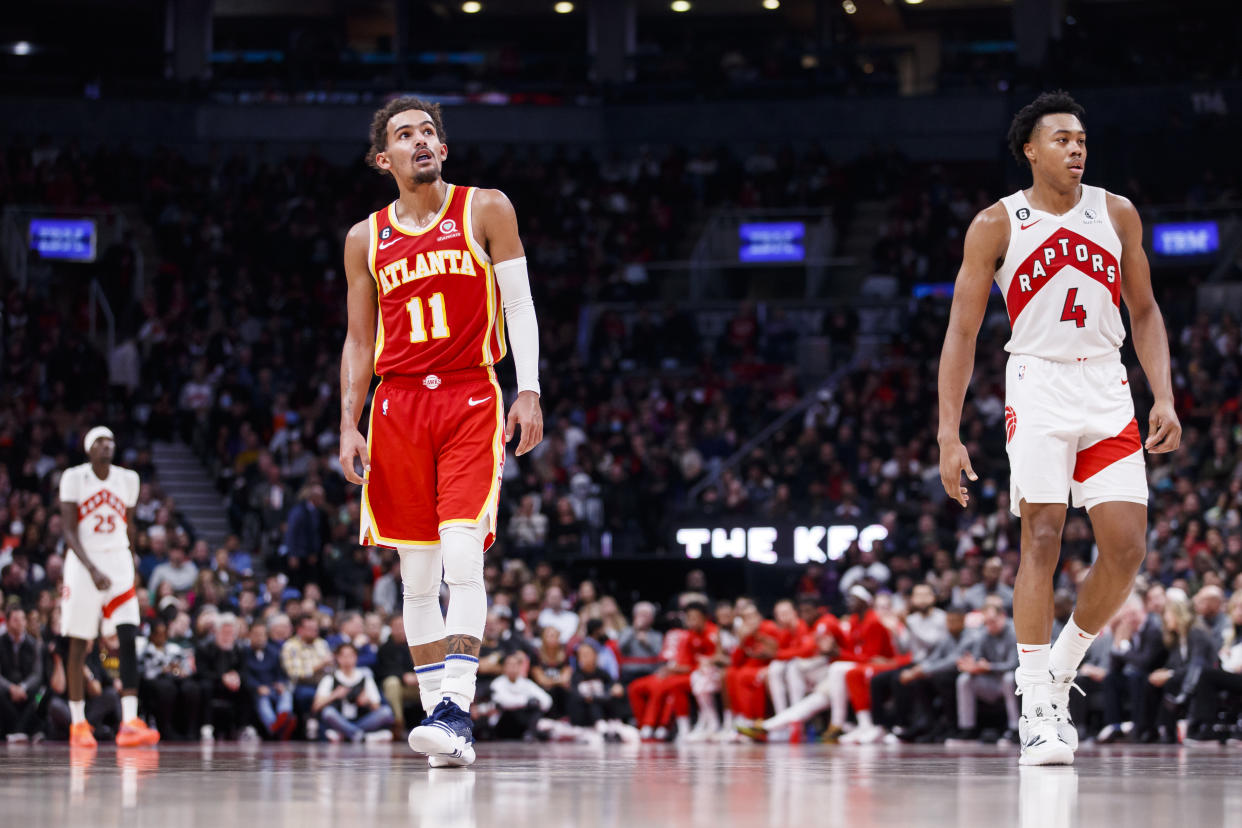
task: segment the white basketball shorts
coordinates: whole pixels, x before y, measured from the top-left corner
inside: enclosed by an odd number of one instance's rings
[[[1055,362],[1014,353],[1007,363],[1005,426],[1011,469],[1011,511],[1020,517],[1020,503],[1070,503],[1090,510],[1100,503],[1118,501],[1148,504],[1148,490],[1144,459],[1127,374],[1118,356],[1074,363]]]
[[[66,555],[61,593],[61,633],[69,637],[90,640],[99,636],[101,618],[109,631],[118,625],[139,623],[139,610],[135,587],[135,573],[131,551],[127,547],[93,553],[90,558],[112,582],[106,592],[97,589],[87,570],[75,554],[71,552]]]

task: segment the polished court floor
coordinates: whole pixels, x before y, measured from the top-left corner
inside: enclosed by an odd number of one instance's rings
[[[1242,828],[1242,748],[1084,747],[1073,768],[1018,768],[1013,750],[997,748],[778,746],[603,746],[482,744],[474,768],[431,770],[401,744],[368,746],[215,744],[121,751],[108,746],[84,755],[60,745],[0,746],[0,825],[27,828],[79,826],[277,826],[432,826],[436,828],[602,826],[845,826],[849,828],[943,826],[1049,828],[1068,826],[1166,826],[1170,828]]]

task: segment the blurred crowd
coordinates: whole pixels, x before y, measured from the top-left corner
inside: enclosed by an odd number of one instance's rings
[[[736,715],[745,726],[817,695],[827,700],[833,737],[864,708],[860,689],[881,682],[869,725],[901,734],[972,735],[985,729],[963,713],[964,698],[1001,698],[1005,670],[986,669],[995,681],[970,682],[1009,622],[987,602],[1016,572],[1018,526],[1009,513],[1003,439],[1003,311],[988,316],[962,430],[981,481],[967,511],[947,502],[939,484],[934,379],[946,308],[934,299],[900,306],[897,334],[860,348],[860,318],[846,307],[825,314],[820,330],[800,331],[781,315],[741,304],[718,338],[697,337],[685,308],[659,306],[641,262],[680,256],[685,219],[717,204],[830,206],[843,233],[856,200],[883,197],[892,205],[875,270],[912,283],[941,277],[957,254],[948,228],[979,205],[936,170],[881,153],[843,165],[813,150],[759,151],[741,162],[725,150],[674,150],[548,160],[526,151],[450,158],[452,180],[503,187],[518,208],[540,309],[547,437],[538,451],[507,463],[499,541],[490,568],[489,673],[502,701],[486,694],[483,715],[498,734],[527,736],[544,721],[582,727],[603,720],[618,738],[634,736],[620,725],[688,732],[696,709],[704,732]],[[104,355],[88,340],[82,279],[49,265],[47,292],[5,284],[0,372],[0,592],[11,612],[6,622],[4,727],[14,732],[53,733],[64,671],[53,633],[64,551],[56,493],[60,471],[83,460],[78,447],[87,428],[105,422],[118,436],[120,463],[141,473],[137,565],[144,588],[144,710],[175,735],[307,733],[362,739],[409,720],[413,677],[401,660],[398,574],[392,552],[357,546],[358,496],[336,469],[338,357],[345,312],[339,254],[342,231],[391,197],[391,185],[361,166],[334,167],[313,154],[269,163],[215,153],[200,164],[164,150],[148,156],[39,141],[10,145],[0,157],[0,201],[70,206],[135,203],[154,232],[157,272],[134,301],[137,238],[104,250],[94,272],[118,311],[118,347]],[[1224,605],[1242,584],[1242,415],[1238,406],[1240,334],[1233,318],[1196,313],[1191,292],[1158,289],[1171,331],[1175,391],[1186,434],[1180,452],[1149,458],[1151,541],[1141,597],[1115,620],[1082,726],[1134,724],[1133,738],[1169,738],[1168,713],[1227,736],[1224,707],[1214,719],[1190,703],[1238,669]],[[547,564],[599,553],[602,542],[655,557],[668,546],[668,524],[684,513],[882,523],[888,538],[801,574],[781,610],[771,594],[750,596],[767,612],[693,584],[694,601],[643,594],[654,606],[597,595],[593,585],[568,583]],[[208,543],[160,479],[150,444],[179,438],[192,445],[217,485],[232,531],[222,543]],[[722,463],[752,435],[810,391],[789,358],[800,336],[826,336],[837,353],[859,353],[835,385],[736,467]],[[1068,521],[1060,586],[1071,593],[1095,553],[1089,523],[1077,513]],[[104,634],[91,668],[96,710],[111,713],[115,652]],[[583,330],[582,306],[603,300],[650,303],[631,317],[607,316]],[[920,706],[900,702],[920,666],[930,675]],[[945,651],[960,620],[974,649]],[[1140,424],[1145,422],[1146,384],[1133,372]],[[919,709],[927,717],[899,722],[884,716]],[[505,716],[505,704],[522,697],[522,716]]]
[[[682,590],[663,606],[640,600],[628,614],[589,580],[572,586],[547,563],[489,562],[484,575],[491,601],[480,656],[479,684],[473,714],[480,739],[579,741],[823,741],[844,743],[1017,741],[1018,705],[1013,683],[1018,654],[1011,619],[1014,567],[998,557],[970,556],[957,579],[935,571],[896,591],[885,564],[864,553],[844,573],[848,586],[843,602],[831,606],[812,570],[765,614],[754,597],[714,598],[701,571],[691,571]],[[194,564],[181,560],[186,578],[161,567],[139,589],[143,636],[138,642],[142,712],[167,740],[266,739],[377,742],[399,738],[424,715],[401,617],[381,603],[398,592],[399,564],[391,561],[375,583],[371,609],[332,611],[316,583],[293,589],[282,574],[261,579],[232,572],[223,557],[194,574]],[[1128,601],[1092,644],[1076,681],[1084,694],[1071,696],[1071,712],[1083,739],[1242,744],[1242,590],[1227,599],[1220,585],[1146,570]],[[0,729],[10,742],[68,737],[64,640],[56,634],[60,609],[54,599],[60,559],[53,554],[34,594],[5,575],[5,623],[0,629]],[[105,621],[86,663],[86,716],[100,737],[109,738],[120,725],[119,641]],[[1069,618],[1084,569],[1067,565],[1058,576],[1053,638]]]

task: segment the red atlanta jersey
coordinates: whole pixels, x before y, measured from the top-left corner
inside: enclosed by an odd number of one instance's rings
[[[378,288],[379,304],[374,370],[377,375],[420,375],[494,365],[506,352],[499,298],[490,260],[474,238],[471,222],[471,207],[475,189],[450,184],[441,210],[425,229],[415,230],[399,224],[394,203],[369,216],[368,263]]]
[[[1022,190],[1001,200],[1010,221],[1010,238],[1004,261],[994,277],[1006,301],[1012,332],[1006,351],[1065,363],[1115,355],[1126,337],[1121,315],[1121,243],[1107,210],[1107,191],[1083,184],[1080,202],[1066,214],[1058,216],[1032,208]]]

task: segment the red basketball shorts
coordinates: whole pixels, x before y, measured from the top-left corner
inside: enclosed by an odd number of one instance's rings
[[[438,544],[440,528],[456,524],[487,525],[486,549],[493,541],[504,457],[503,399],[492,368],[478,368],[437,374],[385,377],[375,391],[369,421],[368,448],[371,465],[368,483],[362,488],[361,543],[394,547]]]

